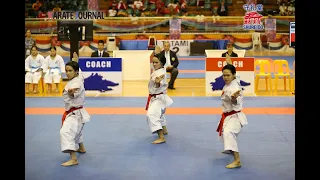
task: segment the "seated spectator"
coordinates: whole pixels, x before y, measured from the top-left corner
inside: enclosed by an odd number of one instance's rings
[[[109,9],[113,9],[114,6],[116,10],[117,8],[117,6],[118,4],[116,0],[111,0],[113,1],[108,1],[110,2],[109,5]]]
[[[184,0],[181,4],[181,12],[183,13],[187,13],[187,2]]]
[[[144,8],[144,4],[140,1],[142,0],[137,0],[135,1],[134,2],[134,9],[137,10],[143,10]]]
[[[290,5],[287,10],[288,12],[288,16],[295,16],[295,8],[291,2]]]
[[[204,7],[205,1],[203,0],[197,0],[197,7],[205,8]]]
[[[221,16],[228,16],[228,8],[227,3],[226,5],[224,0],[222,0],[218,7],[217,12],[218,15]]]
[[[109,9],[108,14],[109,17],[116,17],[117,13],[116,7],[111,7],[113,8]]]
[[[168,89],[175,89],[174,87],[174,83],[177,77],[179,72],[177,68],[179,64],[179,61],[177,57],[175,52],[171,50],[170,49],[170,44],[168,41],[164,43],[164,49],[160,54],[164,56],[165,56],[166,60],[166,64],[164,66],[166,69],[166,71],[171,73],[170,81],[169,82]]]
[[[278,13],[282,16],[287,16],[288,12],[287,11],[287,5],[286,7],[285,3],[281,3],[283,4],[279,7],[280,13]]]
[[[42,75],[44,62],[44,58],[40,53],[39,55],[38,49],[36,46],[32,46],[31,50],[31,54],[26,58],[25,63],[25,88],[26,93],[29,93],[30,85],[31,84],[33,84],[33,92],[34,94],[39,93],[38,88],[38,84],[40,79]]]
[[[41,8],[38,15],[38,18],[47,18],[47,14],[44,9]]]
[[[121,0],[120,0],[117,6],[118,11],[121,10],[126,10],[127,8],[126,4]]]

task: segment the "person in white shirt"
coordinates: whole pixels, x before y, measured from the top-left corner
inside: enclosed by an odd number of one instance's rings
[[[69,166],[78,165],[79,163],[77,159],[76,152],[82,153],[86,153],[83,142],[83,133],[82,135],[84,124],[90,121],[90,116],[83,106],[85,102],[85,92],[83,80],[79,76],[79,64],[73,61],[71,61],[66,64],[65,68],[67,76],[69,80],[65,87],[63,91],[63,98],[65,105],[65,112],[62,118],[62,125],[60,131],[60,135],[61,149],[63,153],[70,153],[71,159],[60,165],[65,166]]]
[[[99,40],[98,43],[98,50],[92,53],[91,56],[92,57],[109,57],[109,55],[104,49],[104,42],[103,40]]]
[[[143,4],[141,1],[142,0],[136,0],[135,2],[134,0],[133,6],[134,4],[134,9],[142,10],[144,5]]]
[[[117,13],[116,7],[112,7],[112,9],[109,9],[108,13],[109,11],[109,17],[114,17],[118,14]]]
[[[61,79],[62,72],[63,73],[65,73],[65,64],[63,59],[60,55],[56,54],[56,47],[52,46],[50,51],[50,55],[45,58],[44,69],[45,74],[44,77],[44,81],[47,85],[48,83],[48,92],[49,94],[52,90],[52,85],[53,83],[57,85],[56,86],[55,92],[59,92],[59,86]]]
[[[44,64],[44,58],[40,53],[39,55],[38,50],[36,46],[32,46],[31,51],[31,55],[28,56],[25,61],[25,72],[26,70],[25,79],[25,83],[26,93],[29,93],[29,85],[32,84],[33,84],[34,90],[33,88],[33,93],[38,93],[38,86],[40,78],[41,78]]]
[[[174,102],[167,94],[167,90],[168,84],[166,80],[166,70],[163,65],[166,63],[166,59],[162,54],[158,54],[153,57],[152,62],[154,70],[150,78],[148,85],[149,94],[146,106],[147,114],[147,122],[152,133],[157,133],[159,138],[152,142],[152,144],[160,144],[166,142],[164,135],[168,134],[167,128],[166,119],[164,115],[167,107],[168,107]]]
[[[245,115],[242,111],[243,107],[243,94],[242,89],[239,83],[236,79],[236,70],[234,66],[230,64],[228,64],[223,67],[222,71],[223,75],[223,79],[225,83],[221,97],[222,103],[222,111],[223,111],[221,119],[218,126],[217,131],[222,138],[224,145],[224,150],[222,153],[228,154],[232,154],[234,157],[234,161],[225,167],[230,169],[241,167],[240,157],[239,153],[238,144],[236,139],[238,136],[241,130],[244,125],[248,124],[247,119]]]

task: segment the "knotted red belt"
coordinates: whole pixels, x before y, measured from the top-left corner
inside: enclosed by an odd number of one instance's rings
[[[149,104],[152,97],[156,97],[158,95],[163,94],[163,92],[156,94],[149,94],[147,101],[146,108],[144,109],[148,110]]]
[[[225,113],[222,113],[222,114],[218,127],[216,131],[219,132],[219,136],[223,135],[222,134],[223,124],[226,117],[232,115],[236,113],[237,113],[242,111],[233,111],[235,110]]]
[[[62,126],[65,120],[67,115],[72,112],[79,109],[83,108],[83,106],[79,106],[81,107],[73,107],[71,108],[67,111],[65,111],[62,117]]]

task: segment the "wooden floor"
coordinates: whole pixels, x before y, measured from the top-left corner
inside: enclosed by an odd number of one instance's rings
[[[175,85],[176,89],[172,90],[168,89],[168,95],[171,96],[191,96],[189,97],[198,96],[213,96],[206,94],[205,89],[205,79],[177,79]],[[148,91],[147,87],[148,81],[123,81],[123,94],[112,95],[103,93],[99,93],[92,95],[87,96],[105,96],[128,97],[145,97],[148,95]],[[281,78],[278,83],[278,89],[276,92],[274,89],[275,79],[272,80],[273,90],[265,91],[266,87],[265,80],[261,79],[259,83],[258,91],[253,96],[293,96],[292,92],[294,89],[294,81],[295,80],[291,79],[292,85],[290,92],[289,86],[289,82],[287,82],[287,91],[284,91],[284,82]],[[28,97],[57,97],[61,96],[61,93],[42,93],[36,94],[30,93],[25,95]],[[63,87],[67,82],[62,82]],[[251,97],[252,95],[247,94]]]

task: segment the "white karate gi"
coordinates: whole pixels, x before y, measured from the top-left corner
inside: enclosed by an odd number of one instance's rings
[[[60,83],[62,73],[65,73],[65,64],[63,58],[59,55],[57,55],[52,59],[50,55],[46,57],[44,61],[44,73],[45,71],[44,81],[46,84],[50,84],[55,83],[55,84]]]
[[[76,110],[72,112],[67,115],[62,127],[61,126],[60,132],[61,148],[62,152],[66,151],[67,150],[71,150],[75,151],[79,148],[78,144],[83,142],[83,139],[82,130],[85,123],[90,121],[90,116],[84,107],[83,108]],[[63,98],[65,103],[65,107],[66,111],[67,111],[73,107],[79,107],[84,105],[85,95],[85,91],[83,81],[80,77],[75,77],[67,83],[64,89],[63,94]],[[74,88],[80,88],[74,93],[74,97],[70,97],[68,94],[68,89],[72,89]]]
[[[232,115],[226,117],[223,124],[222,136],[224,144],[224,151],[228,151],[233,150],[231,151],[239,152],[237,143],[236,139],[241,130],[242,126],[248,124],[247,119],[244,113],[243,112],[239,112]],[[238,80],[239,79],[234,79],[229,85],[225,85],[223,89],[223,94],[221,95],[222,105],[222,109],[224,113],[233,111],[241,111],[243,107],[242,108],[243,102],[243,94],[242,89]],[[231,101],[231,95],[237,91],[241,90],[240,94],[237,98],[237,104],[233,104]]]
[[[164,115],[166,108],[170,106],[173,102],[173,100],[166,94],[167,92],[168,82],[167,84],[166,77],[166,72],[165,68],[160,68],[152,73],[149,82],[148,87],[150,96],[151,95],[157,94],[160,95],[156,95],[151,97],[147,112],[147,122],[152,133],[154,133],[157,131],[162,129],[162,126],[166,126],[166,120]],[[158,77],[162,75],[163,73],[165,76],[161,82],[160,83],[160,87],[156,89],[156,85],[155,81],[156,77]],[[158,93],[162,93],[164,94],[160,94]]]
[[[28,56],[25,61],[25,71],[27,71],[27,73],[25,75],[25,83],[31,84],[29,83],[38,84],[41,77],[41,72],[35,72],[40,68],[44,69],[44,58],[42,55],[38,54],[37,55],[35,58],[31,55]]]

